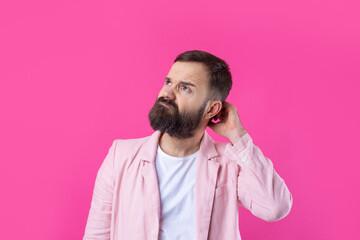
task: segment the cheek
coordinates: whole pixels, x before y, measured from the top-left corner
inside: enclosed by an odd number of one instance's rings
[[[179,102],[178,107],[180,112],[184,112],[185,110],[189,112],[195,112],[198,108],[197,104],[199,103],[196,102],[189,101],[185,102]]]

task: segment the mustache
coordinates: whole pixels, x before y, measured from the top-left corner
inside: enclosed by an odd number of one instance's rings
[[[176,109],[178,109],[177,105],[171,100],[167,99],[166,99],[163,97],[159,97],[156,102],[156,104],[159,104],[161,102],[165,103],[171,106]]]

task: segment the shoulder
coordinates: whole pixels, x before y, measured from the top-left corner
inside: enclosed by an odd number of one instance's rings
[[[140,145],[147,140],[150,136],[144,136],[146,137],[135,138],[123,139],[119,138],[114,140],[113,143],[114,144],[117,146],[135,146]]]
[[[231,143],[225,142],[214,142],[214,145],[219,155],[218,161],[222,164],[227,164],[233,161],[228,157],[227,150],[228,147],[231,146]]]
[[[251,138],[247,136],[242,138],[239,142],[234,145],[230,142],[213,142],[217,152],[218,152],[219,156],[218,157],[218,162],[221,164],[227,164],[225,165],[232,164],[236,164],[237,155],[241,154],[249,149],[247,148],[251,146],[248,144],[251,139]]]
[[[214,145],[216,149],[219,153],[223,153],[225,150],[227,145],[232,143],[222,142],[215,142],[214,140]]]
[[[136,138],[124,139],[120,138],[114,139],[109,150],[110,157],[108,161],[114,170],[117,173],[127,165],[132,164],[134,160],[134,158],[137,154],[141,148],[141,146],[152,136],[148,136],[144,137]]]
[[[152,135],[138,138],[120,139],[122,138],[120,138],[113,140],[112,146],[113,145],[115,153],[120,152],[118,151],[124,152],[125,148],[126,150],[126,152],[130,153],[132,149],[133,150],[135,151],[138,149],[142,146],[142,144],[148,140],[151,136]]]

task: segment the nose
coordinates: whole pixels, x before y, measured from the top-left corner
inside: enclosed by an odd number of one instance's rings
[[[166,99],[175,100],[175,95],[174,91],[172,87],[164,87],[160,95],[160,97],[164,97]]]

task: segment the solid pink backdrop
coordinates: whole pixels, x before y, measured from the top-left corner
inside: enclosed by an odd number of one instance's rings
[[[321,0],[295,1],[188,1],[55,1],[1,1],[0,6],[0,174],[0,239],[48,239],[57,240],[82,238],[90,205],[96,174],[113,140],[119,138],[136,138],[152,134],[147,115],[176,56],[183,51],[197,49],[207,51],[227,61],[233,75],[233,88],[227,100],[237,107],[242,122],[256,144],[274,164],[275,169],[285,181],[294,199],[292,210],[287,217],[277,222],[266,222],[253,216],[247,209],[239,208],[240,233],[244,240],[273,239],[281,240],[328,239],[359,239],[358,222],[360,196],[359,189],[359,107],[360,49],[359,4],[355,1],[329,1]],[[219,141],[227,141],[209,130],[210,136]]]

